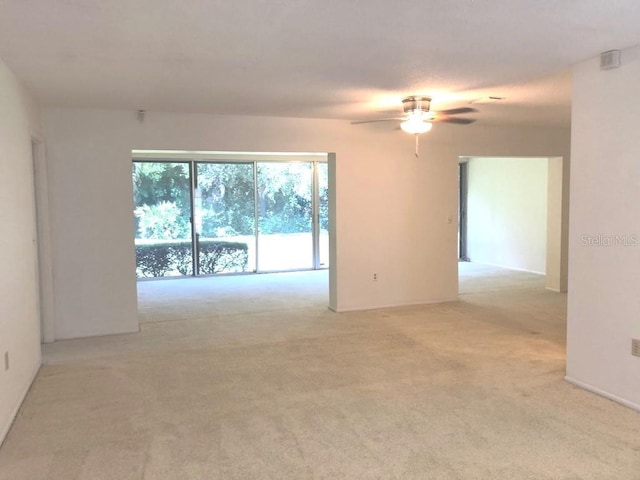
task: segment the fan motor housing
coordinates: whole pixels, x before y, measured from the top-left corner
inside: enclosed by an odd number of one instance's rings
[[[427,112],[430,110],[430,106],[431,98],[424,96],[409,96],[402,99],[403,107],[403,112],[407,113],[418,110],[421,110]]]

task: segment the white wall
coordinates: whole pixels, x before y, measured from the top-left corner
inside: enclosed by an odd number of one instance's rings
[[[467,254],[471,261],[508,268],[523,270],[545,274],[546,268],[547,232],[548,158],[479,158],[468,159],[468,171]]]
[[[616,70],[599,71],[599,57],[583,62],[574,67],[574,96],[572,112],[572,143],[573,165],[571,173],[570,247],[568,314],[567,374],[569,380],[640,409],[640,358],[631,356],[631,338],[640,338],[640,247],[635,240],[640,239],[640,142],[638,136],[640,125],[640,109],[637,104],[640,93],[640,47],[622,51],[622,67]]]
[[[131,149],[145,149],[335,152],[335,211],[336,253],[332,266],[336,287],[331,296],[332,307],[339,311],[451,300],[457,298],[457,164],[460,155],[505,156],[568,156],[569,130],[551,129],[437,125],[421,142],[421,159],[413,157],[414,139],[384,124],[352,126],[348,121],[162,113],[148,112],[144,124],[137,121],[135,112],[50,108],[43,113],[51,175],[50,187],[54,208],[52,219],[56,292],[56,339],[137,330],[131,182]],[[377,283],[372,281],[372,273],[378,273]]]
[[[5,64],[0,59],[0,223],[2,230],[0,237],[0,264],[3,272],[0,276],[0,442],[4,439],[18,408],[40,365],[40,329],[38,308],[37,255],[31,139],[33,135],[39,135],[39,114],[37,106]],[[9,351],[9,369],[5,370],[4,353]]]

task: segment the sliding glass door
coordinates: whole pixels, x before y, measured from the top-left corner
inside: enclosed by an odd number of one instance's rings
[[[133,162],[133,184],[136,256],[138,277],[157,277],[191,275],[193,258],[192,254],[191,201],[191,165],[187,162]]]
[[[194,236],[195,240],[195,254],[197,261],[197,274],[231,273],[256,270],[255,244],[256,240],[255,213],[255,183],[253,163],[213,163],[195,162],[194,198],[195,202],[196,220]]]
[[[258,206],[257,210],[258,228],[258,271],[277,271],[313,268],[312,187],[312,163],[291,163],[259,162],[257,166],[257,176]]]
[[[286,162],[268,161],[230,162],[133,160],[133,177],[135,209],[137,272],[139,277],[156,277],[180,275],[206,275],[222,273],[287,271],[328,267],[328,205],[327,164],[323,162]]]

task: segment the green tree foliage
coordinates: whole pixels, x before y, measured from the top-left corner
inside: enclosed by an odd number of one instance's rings
[[[329,206],[328,197],[328,165],[325,163],[318,164],[319,190],[319,205],[318,203],[319,210],[320,228],[323,230],[328,230],[328,225],[329,211],[328,204]]]
[[[208,238],[227,237],[237,235],[254,235],[254,208],[255,210],[253,164],[233,163],[199,163],[196,168],[198,189],[200,190],[202,223],[201,228],[202,236]]]
[[[310,232],[312,216],[311,188],[311,171],[310,164],[264,163],[258,163],[258,199],[260,234]]]
[[[204,237],[209,238],[238,235],[253,235],[255,228],[255,197],[253,164],[199,163],[197,167],[197,181],[200,192],[202,219],[201,232]],[[297,164],[260,162],[258,166],[258,210],[260,234],[310,232],[312,207],[311,200],[311,172],[309,164]]]
[[[167,241],[136,245],[137,271],[138,277],[157,277],[179,275],[191,275],[193,271],[191,242],[187,241]],[[210,274],[236,272],[243,272],[247,270],[248,256],[248,247],[246,243],[236,242],[210,241],[200,241],[199,274]]]
[[[190,234],[190,188],[189,163],[155,162],[133,162],[133,174],[136,238],[172,239],[177,238],[188,238]]]
[[[160,203],[149,205],[145,204],[135,209],[134,213],[138,222],[137,232],[141,238],[150,239],[163,239],[161,240],[186,238],[189,233],[188,219],[185,219],[175,202],[171,202],[161,201]]]
[[[195,197],[197,228],[202,240],[254,235],[257,215],[260,234],[278,234],[312,232],[312,179],[310,163],[253,162],[246,163],[196,162],[194,166],[195,182],[198,188]],[[164,241],[191,239],[191,162],[158,162],[134,161],[133,172],[136,237],[138,245],[149,245]],[[191,261],[181,249],[165,247],[161,248],[140,248],[139,261],[145,264],[144,275],[159,276],[163,270],[176,270],[183,274],[190,274]],[[320,210],[321,228],[327,229],[327,213],[326,164],[320,168]],[[228,256],[216,257],[212,252],[210,271],[217,270],[212,266],[227,262]],[[162,253],[175,259],[161,258]]]

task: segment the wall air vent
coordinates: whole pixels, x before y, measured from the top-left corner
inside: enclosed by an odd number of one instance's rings
[[[600,58],[600,70],[608,70],[618,68],[621,66],[621,54],[620,50],[612,50],[605,52],[601,53]]]

